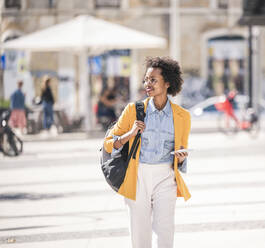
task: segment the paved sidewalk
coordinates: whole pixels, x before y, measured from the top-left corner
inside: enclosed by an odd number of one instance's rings
[[[104,180],[99,165],[99,149],[103,139],[77,139],[72,141],[64,140],[25,142],[25,150],[22,156],[16,158],[0,157],[0,247],[25,248],[58,248],[62,247],[89,248],[96,248],[113,247],[120,248],[129,247],[130,240],[129,236],[127,212],[122,197],[111,190]],[[234,248],[265,248],[265,242],[265,152],[265,133],[256,139],[252,139],[245,133],[237,135],[232,138],[216,133],[210,134],[192,134],[190,138],[190,147],[196,150],[189,156],[188,174],[184,176],[192,195],[191,199],[187,203],[181,199],[177,199],[175,222],[175,247]]]

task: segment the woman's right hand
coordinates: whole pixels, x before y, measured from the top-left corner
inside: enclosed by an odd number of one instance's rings
[[[135,120],[135,121],[132,128],[130,132],[133,137],[137,135],[138,131],[139,129],[142,134],[145,128],[145,123],[141,121],[137,120]]]

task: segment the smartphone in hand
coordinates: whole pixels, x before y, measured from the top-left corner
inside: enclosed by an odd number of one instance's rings
[[[186,152],[188,153],[195,150],[193,149],[178,149],[180,150],[173,151],[169,154],[175,155],[175,152]]]

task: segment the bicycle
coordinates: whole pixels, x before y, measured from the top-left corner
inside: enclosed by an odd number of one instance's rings
[[[23,141],[13,132],[11,128],[8,124],[8,122],[11,112],[12,111],[8,110],[4,112],[3,111],[0,121],[0,151],[2,151],[4,155],[14,157],[12,156],[17,156],[21,154],[23,150]]]
[[[220,101],[214,104],[216,108],[220,113],[217,119],[218,129],[223,133],[227,135],[232,135],[237,133],[241,131],[245,131],[249,133],[251,137],[255,138],[258,136],[260,129],[260,125],[258,116],[255,112],[253,108],[244,108],[240,119],[235,115],[234,110],[234,99],[237,93],[233,92],[229,92],[228,96],[223,96]]]

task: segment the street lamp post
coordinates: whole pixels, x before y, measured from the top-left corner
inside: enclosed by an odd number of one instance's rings
[[[180,17],[179,4],[179,0],[170,0],[169,17],[170,32],[169,35],[169,50],[171,58],[175,59],[176,60],[180,63],[181,58],[180,53]],[[175,103],[180,104],[181,100],[181,96],[177,94],[177,96],[171,98],[171,100]]]
[[[179,7],[179,0],[170,0],[170,35],[169,39],[170,47],[170,56],[178,61],[180,61],[180,26]]]
[[[249,81],[248,85],[249,101],[249,108],[251,108],[253,106],[252,87],[253,82],[252,77],[252,61],[253,63],[252,59],[253,55],[252,42],[253,35],[252,34],[252,27],[251,23],[248,27],[249,32],[248,47],[248,77]]]

